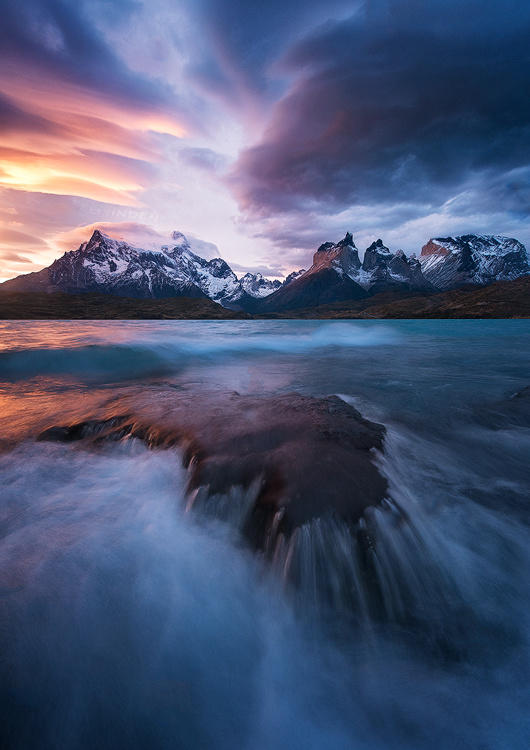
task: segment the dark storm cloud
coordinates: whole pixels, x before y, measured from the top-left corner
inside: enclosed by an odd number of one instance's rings
[[[454,214],[458,209],[462,214],[480,210],[485,213],[505,212],[515,217],[528,220],[530,216],[530,166],[525,165],[498,175],[493,175],[482,184],[478,183],[474,186],[473,200],[462,201],[453,207]]]
[[[420,235],[468,230],[514,232],[528,220],[530,196],[530,3],[519,0],[168,0],[0,0],[0,181],[15,213],[0,217],[8,225],[49,231],[53,243],[61,230],[103,221],[121,223],[139,219],[164,226],[176,216],[191,216],[200,237],[209,221],[208,234],[222,244],[221,233],[232,238],[233,227],[258,241],[254,265],[279,270],[280,264],[307,265],[307,251],[327,239],[338,239],[349,228],[364,242],[372,230],[416,248]],[[225,193],[228,185],[240,203],[239,213]],[[218,185],[222,208],[211,198]],[[269,240],[283,251],[279,262]]]
[[[351,10],[360,4],[360,0],[329,0],[324,4],[319,0],[269,0],[265,2],[254,2],[247,0],[197,0],[190,4],[191,12],[199,22],[202,32],[208,39],[210,45],[201,47],[201,58],[190,67],[190,73],[202,84],[218,95],[237,100],[242,96],[241,88],[265,96],[267,91],[272,95],[279,90],[271,79],[269,66],[285,49],[288,44],[309,28],[347,9]]]
[[[503,183],[502,175],[530,162],[530,7],[524,2],[457,2],[449,0],[425,3],[408,0],[374,1],[347,20],[328,24],[290,49],[283,58],[284,70],[295,78],[292,87],[275,108],[271,122],[261,142],[243,152],[233,173],[232,183],[242,204],[251,214],[263,216],[317,205],[335,212],[353,204],[382,204],[389,202],[437,207],[466,185],[476,186],[489,181]],[[509,191],[509,210],[523,210],[528,191],[520,187]],[[527,174],[518,178],[525,183]]]

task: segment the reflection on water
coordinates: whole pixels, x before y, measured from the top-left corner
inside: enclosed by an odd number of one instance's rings
[[[132,748],[299,749],[526,748],[530,737],[528,531],[530,429],[524,399],[509,398],[529,384],[529,330],[527,321],[445,321],[326,323],[306,321],[224,321],[183,323],[3,323],[0,332],[0,591],[1,703],[4,746],[11,748]],[[300,528],[266,565],[242,545],[237,530],[245,510],[244,496],[218,497],[216,512],[205,515],[199,502],[186,514],[185,473],[174,450],[149,451],[136,440],[94,451],[81,446],[33,442],[40,429],[103,414],[109,403],[141,404],[156,413],[163,389],[185,396],[200,410],[202,400],[230,391],[257,394],[298,392],[318,396],[335,393],[389,428],[384,451],[375,459],[389,482],[391,504],[369,512],[354,534],[338,519],[319,519]]]

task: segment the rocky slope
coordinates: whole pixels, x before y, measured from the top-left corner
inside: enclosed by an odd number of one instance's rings
[[[347,233],[343,240],[335,244],[328,242],[320,246],[314,255],[312,265],[307,271],[291,274],[291,280],[259,304],[254,310],[263,313],[292,310],[329,303],[343,299],[363,299],[368,293],[352,277],[357,275],[361,265],[351,234]]]
[[[298,278],[302,275],[306,273],[306,269],[299,269],[301,270],[291,272],[285,279],[283,283],[283,286],[285,286]]]

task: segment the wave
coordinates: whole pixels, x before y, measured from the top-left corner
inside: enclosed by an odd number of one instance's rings
[[[38,348],[20,351],[9,351],[0,353],[0,379],[9,382],[44,376],[72,376],[83,382],[91,382],[109,379],[115,381],[168,374],[176,368],[168,359],[155,351],[139,346],[93,345],[75,348]]]
[[[207,358],[211,360],[229,356],[241,356],[271,353],[289,355],[306,354],[336,347],[348,348],[393,345],[399,342],[400,336],[390,328],[367,326],[338,322],[309,328],[304,332],[290,333],[288,327],[281,327],[274,335],[255,325],[247,331],[236,328],[217,327],[213,336],[211,324],[202,338],[200,329],[180,331],[178,327],[162,327],[144,337],[141,329],[132,328],[121,336],[121,342],[109,343],[104,338],[84,346],[44,347],[21,349],[5,349],[0,352],[0,380],[13,381],[45,375],[66,375],[90,382],[107,378],[113,381],[164,375],[177,371],[187,363]]]
[[[365,747],[357,725],[367,724],[352,692],[341,692],[352,681],[333,645],[306,632],[250,557],[234,543],[226,526],[198,525],[182,512],[184,476],[171,452],[147,452],[134,441],[99,457],[58,446],[26,445],[0,462],[5,481],[3,521],[5,535],[1,546],[3,611],[2,632],[10,667],[1,684],[6,747],[199,748],[265,750],[271,747],[350,749]],[[338,686],[335,666],[347,682]]]

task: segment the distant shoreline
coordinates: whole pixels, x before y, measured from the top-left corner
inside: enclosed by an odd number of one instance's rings
[[[78,319],[101,320],[111,319],[148,320],[209,319],[213,320],[260,319],[357,319],[462,318],[530,318],[530,276],[511,281],[497,282],[485,287],[454,290],[447,292],[401,296],[381,294],[362,300],[347,300],[317,307],[266,314],[252,314],[227,309],[206,298],[177,297],[160,299],[137,299],[108,295],[90,294],[0,292],[0,320],[45,320]]]

